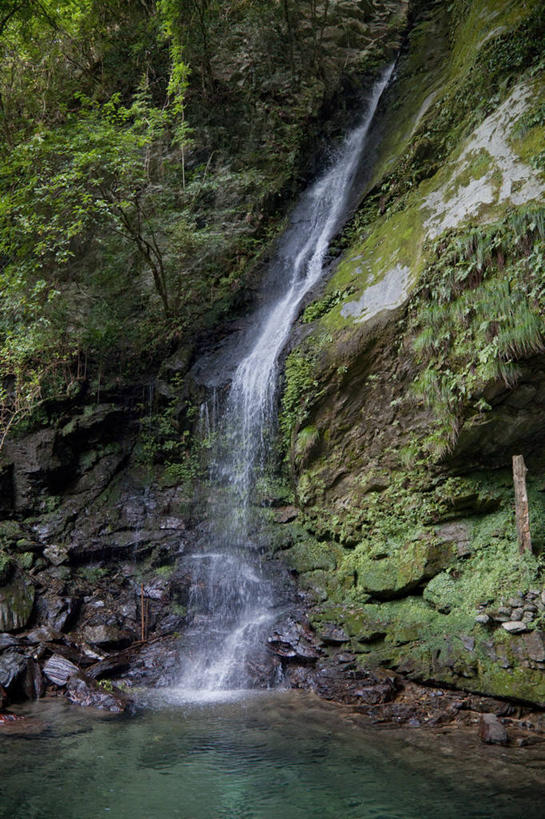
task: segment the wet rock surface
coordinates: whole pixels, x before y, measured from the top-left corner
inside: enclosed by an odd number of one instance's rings
[[[177,561],[191,539],[187,532],[192,526],[188,502],[181,489],[152,486],[144,479],[137,460],[130,461],[136,433],[130,413],[110,403],[91,407],[83,407],[79,414],[72,408],[51,427],[23,436],[5,448],[4,480],[11,486],[5,520],[0,521],[0,683],[4,692],[3,708],[10,702],[43,696],[44,691],[58,689],[74,702],[117,711],[127,709],[97,681],[126,675],[128,685],[171,683],[180,661],[177,646],[183,626],[190,578],[177,569]]]
[[[507,732],[504,726],[498,717],[493,714],[483,714],[480,719],[479,730],[479,736],[482,742],[486,744],[490,744],[507,745],[509,741]]]
[[[0,595],[11,595],[14,585],[23,601],[15,620],[12,608],[0,631],[0,708],[4,713],[11,703],[57,691],[75,704],[121,713],[132,711],[130,691],[134,687],[172,685],[193,649],[184,639],[191,582],[190,557],[207,540],[207,532],[182,488],[146,484],[130,455],[134,442],[129,421],[106,407],[65,424],[56,435],[32,435],[17,442],[16,457],[11,469],[14,486],[8,517],[0,523],[0,551],[11,556],[1,564]],[[364,657],[354,649],[353,627],[333,616],[312,624],[305,614],[316,607],[315,591],[298,595],[282,559],[284,554],[309,576],[309,587],[318,590],[334,559],[323,550],[304,555],[288,529],[295,517],[292,506],[274,512],[287,551],[271,562],[271,575],[278,587],[279,615],[258,651],[248,659],[247,676],[254,687],[267,687],[274,680],[314,692],[325,699],[346,704],[376,724],[428,727],[460,722],[474,726],[477,737],[481,712],[506,720],[510,744],[533,742],[545,729],[545,720],[526,708],[445,689],[422,686],[411,680],[411,668],[366,670]],[[500,612],[485,605],[475,613],[482,633],[462,640],[458,649],[470,657],[500,628],[510,641],[510,654],[492,642],[488,651],[510,671],[513,653],[538,668],[545,664],[545,639],[533,623],[545,608],[541,588],[506,602]],[[416,564],[394,574],[385,587],[386,571],[377,569],[383,560],[371,560],[365,584],[376,586],[376,594],[389,599],[425,582],[442,568],[446,552],[467,549],[467,528],[450,523],[442,528],[438,542],[422,540],[415,543]],[[357,625],[359,639],[373,642],[384,638],[385,626],[380,616],[373,614]],[[508,635],[503,626],[511,622],[523,623],[523,630]],[[443,652],[437,662],[458,663],[458,654]],[[403,625],[410,638],[410,624]]]
[[[68,678],[66,689],[66,696],[72,703],[82,706],[96,708],[114,713],[134,712],[134,703],[120,689],[112,684],[103,687],[90,677],[81,673],[77,673]]]

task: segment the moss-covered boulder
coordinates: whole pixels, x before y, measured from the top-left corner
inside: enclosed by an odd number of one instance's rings
[[[356,587],[378,599],[390,599],[408,594],[439,573],[448,565],[452,557],[452,549],[451,545],[423,535],[421,539],[406,544],[387,557],[377,560],[366,554],[362,554],[357,548],[348,564],[353,567]]]
[[[30,618],[32,611],[34,602],[35,592],[34,586],[21,575],[17,574],[7,585],[0,587],[0,632],[9,632],[21,630],[26,626]]]

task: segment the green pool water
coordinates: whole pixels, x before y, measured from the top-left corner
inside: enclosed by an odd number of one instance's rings
[[[531,819],[545,816],[545,750],[483,747],[473,733],[449,732],[443,736],[420,730],[388,730],[369,727],[347,709],[326,704],[309,695],[292,692],[254,695],[225,702],[185,703],[171,691],[147,696],[136,717],[97,716],[59,699],[38,703],[23,710],[27,720],[0,732],[0,817],[33,819],[86,819],[106,816],[127,819],[182,817],[186,819],[364,819],[448,819],[452,817],[493,817],[497,819]]]

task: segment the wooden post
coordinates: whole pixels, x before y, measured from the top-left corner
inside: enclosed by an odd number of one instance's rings
[[[145,615],[144,592],[144,583],[141,583],[141,641],[144,642],[145,640]]]
[[[515,455],[513,458],[513,472],[515,495],[515,504],[516,518],[519,546],[519,552],[522,554],[526,551],[532,552],[531,536],[530,531],[528,499],[526,485],[526,479],[527,469],[522,455]]]

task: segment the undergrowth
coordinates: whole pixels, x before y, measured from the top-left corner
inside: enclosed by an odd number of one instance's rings
[[[412,346],[420,371],[413,385],[413,396],[434,411],[440,426],[427,441],[427,449],[440,458],[454,446],[459,428],[468,407],[484,412],[490,408],[482,396],[487,386],[501,382],[508,388],[514,387],[520,376],[518,361],[544,350],[545,287],[542,274],[545,264],[545,208],[526,208],[510,213],[500,222],[490,226],[480,226],[468,231],[452,231],[438,239],[429,248],[432,258],[411,301],[409,330],[414,334]]]
[[[307,349],[295,349],[287,358],[285,368],[285,384],[282,396],[281,410],[279,420],[282,448],[286,454],[290,451],[293,431],[302,426],[307,418],[310,407],[322,397],[324,390],[317,376],[318,368],[317,366],[321,351],[331,342],[331,337],[327,334],[323,334],[318,338],[313,340],[312,346]]]

